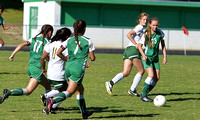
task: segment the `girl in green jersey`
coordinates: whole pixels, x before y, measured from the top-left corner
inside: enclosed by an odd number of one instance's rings
[[[14,96],[29,95],[34,91],[36,87],[40,84],[46,89],[46,92],[50,91],[51,89],[50,83],[42,73],[42,71],[40,61],[41,56],[42,56],[44,45],[48,43],[50,38],[51,38],[53,30],[53,27],[50,25],[43,25],[40,33],[33,38],[30,39],[26,42],[22,43],[19,45],[17,47],[13,52],[9,58],[10,61],[13,61],[14,59],[15,54],[22,48],[25,46],[31,45],[30,46],[30,57],[29,61],[28,72],[30,79],[28,84],[26,88],[20,88],[11,90],[5,89],[4,88],[3,95],[0,100],[0,104],[4,102],[4,100],[10,96]],[[40,35],[41,33],[41,36],[37,36]]]
[[[167,64],[166,46],[165,48],[164,37],[164,33],[160,30],[158,29],[159,23],[159,22],[158,18],[154,17],[152,18],[151,18],[148,24],[147,29],[144,33],[142,37],[139,45],[138,48],[142,56],[142,59],[143,65],[148,75],[148,76],[145,81],[144,84],[141,96],[141,100],[148,102],[152,102],[153,100],[147,97],[147,94],[153,89],[160,78],[160,74],[159,55],[159,43],[161,42],[162,49],[164,57],[163,62],[163,64]],[[143,52],[142,48],[142,45],[145,45],[145,49]]]
[[[66,99],[73,95],[77,90],[77,100],[79,107],[80,110],[82,114],[83,119],[87,119],[93,112],[91,111],[87,112],[86,110],[86,106],[83,93],[84,93],[84,88],[82,82],[84,76],[86,64],[87,64],[88,54],[89,54],[91,61],[94,61],[95,59],[94,51],[95,49],[93,44],[91,40],[83,35],[84,35],[86,29],[86,25],[85,21],[81,20],[76,20],[73,26],[74,28],[74,37],[70,38],[64,42],[63,43],[60,49],[58,50],[57,55],[64,60],[66,59],[65,55],[64,57],[62,53],[67,47],[69,59],[67,62],[66,71],[65,69],[66,77],[69,81],[67,90],[62,92],[57,95],[52,99],[52,98],[47,99],[48,103],[48,105],[46,109],[46,112],[48,115],[52,108],[53,103],[57,103]]]
[[[4,30],[5,30],[15,27],[13,25],[5,26],[4,20],[2,16],[4,9],[2,5],[0,3],[0,24]],[[4,46],[4,42],[2,38],[0,36],[0,48]]]

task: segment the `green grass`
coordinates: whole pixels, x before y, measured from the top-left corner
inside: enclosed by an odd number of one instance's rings
[[[89,118],[94,119],[109,119],[116,120],[114,119],[134,120],[181,120],[196,120],[200,118],[200,96],[199,98],[200,92],[199,90],[200,86],[200,74],[199,66],[200,56],[168,56],[168,64],[161,64],[161,71],[160,80],[155,88],[151,92],[148,97],[153,98],[157,95],[163,95],[167,98],[167,103],[165,107],[156,107],[151,103],[143,102],[137,97],[129,96],[127,92],[132,84],[132,80],[137,70],[134,68],[129,76],[125,78],[115,85],[113,89],[113,96],[110,96],[106,91],[104,84],[105,82],[110,80],[118,73],[122,71],[123,67],[122,54],[96,54],[96,61],[91,63],[91,67],[85,70],[86,72],[83,83],[85,88],[85,97],[88,110],[93,110],[94,114]],[[0,105],[0,119],[13,119],[17,120],[26,119],[33,119],[37,120],[46,119],[80,119],[81,117],[76,101],[76,95],[74,95],[65,101],[60,105],[66,109],[63,111],[56,112],[56,114],[45,115],[40,112],[44,108],[40,102],[39,96],[44,92],[44,88],[39,86],[30,96],[10,96],[4,103]],[[9,62],[8,58],[11,53],[10,51],[0,51],[0,62],[1,60],[0,69],[0,92],[1,94],[4,88],[12,89],[17,88],[25,88],[28,83],[29,79],[27,72],[29,52],[21,52],[17,53],[13,62]],[[144,80],[146,77],[146,72],[137,90],[140,94],[142,89]],[[163,56],[162,55],[160,59],[161,61]]]

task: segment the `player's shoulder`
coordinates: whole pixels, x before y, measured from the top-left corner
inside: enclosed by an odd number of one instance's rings
[[[161,30],[159,29],[158,28],[156,32],[158,32],[156,33],[163,36],[164,34],[165,33]]]
[[[91,39],[85,36],[82,36],[80,37],[86,40],[90,40]]]

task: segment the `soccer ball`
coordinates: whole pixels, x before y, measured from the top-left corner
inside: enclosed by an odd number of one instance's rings
[[[155,97],[153,103],[154,101],[154,105],[158,107],[163,106],[165,105],[167,101],[166,102],[166,98],[162,95],[159,95]]]

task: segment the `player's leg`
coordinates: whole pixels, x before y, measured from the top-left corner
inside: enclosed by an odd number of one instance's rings
[[[107,91],[111,96],[112,94],[112,89],[113,85],[120,81],[122,79],[130,74],[133,64],[131,60],[127,59],[124,60],[124,65],[123,72],[122,73],[118,73],[111,81],[105,83]]]
[[[2,38],[0,36],[0,48],[4,46],[4,42]]]
[[[144,72],[143,64],[142,63],[141,59],[136,58],[132,60],[133,63],[137,70],[138,71],[133,80],[133,82],[129,91],[127,92],[131,95],[134,95],[139,97],[140,96],[136,91],[136,89],[140,82],[142,78],[142,76]]]
[[[155,72],[153,79],[155,81],[151,82],[151,84],[149,90],[149,92],[155,87],[160,77],[160,70],[155,70],[154,68],[154,74]]]

